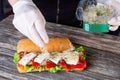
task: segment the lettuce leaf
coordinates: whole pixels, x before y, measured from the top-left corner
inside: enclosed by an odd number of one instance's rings
[[[55,73],[60,70],[62,70],[62,67],[58,65],[52,68],[50,68],[47,70],[51,73]]]
[[[86,55],[82,55],[81,61],[82,60],[86,60]]]
[[[30,72],[35,68],[32,66],[24,66],[25,71]]]
[[[83,46],[81,46],[72,51],[80,52],[80,51],[84,52],[84,50]]]
[[[28,65],[24,66],[25,71],[30,72],[33,70],[41,72],[45,70],[45,67],[44,66],[40,67],[35,67],[31,65]]]
[[[15,52],[13,57],[13,61],[16,65],[18,63],[19,57],[19,53],[17,52]]]
[[[45,67],[42,67],[38,68],[38,71],[41,72],[45,70]]]

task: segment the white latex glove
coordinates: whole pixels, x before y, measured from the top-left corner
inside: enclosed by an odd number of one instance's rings
[[[44,47],[44,43],[47,43],[48,41],[48,36],[46,32],[45,27],[46,22],[42,14],[35,5],[32,1],[33,0],[19,0],[16,4],[11,7],[13,7],[13,11],[15,15],[14,16],[13,23],[16,28],[23,34],[33,41],[37,46],[38,44],[38,46],[43,48]]]
[[[115,13],[114,16],[107,22],[111,25],[109,29],[109,30],[114,31],[118,29],[120,25],[120,0],[107,0],[107,4],[111,6],[115,9]]]

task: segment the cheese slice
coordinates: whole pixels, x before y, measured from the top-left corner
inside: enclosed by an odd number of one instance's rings
[[[79,56],[78,52],[67,51],[63,53],[62,54],[62,59],[64,59],[65,60],[67,64],[71,64],[76,65],[77,64],[79,60]]]
[[[37,56],[34,60],[36,62],[40,64],[46,59],[49,58],[50,54],[47,52],[43,53],[42,53]]]
[[[50,56],[49,60],[50,60],[56,64],[58,64],[58,63],[61,59],[61,55],[59,55],[63,53],[53,52],[55,53],[51,53]]]
[[[28,64],[33,58],[37,56],[37,54],[36,54],[32,52],[28,54],[25,54],[22,58],[18,63],[24,66]]]

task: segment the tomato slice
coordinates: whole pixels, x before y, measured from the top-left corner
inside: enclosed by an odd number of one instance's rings
[[[67,67],[67,65],[65,61],[64,60],[60,60],[58,64],[63,67]]]
[[[65,71],[68,71],[72,70],[73,67],[72,66],[67,64],[64,60],[60,60],[59,63],[59,65],[63,67]]]
[[[19,55],[19,60],[23,57],[24,53],[25,52],[20,52]]]
[[[70,71],[74,68],[70,65],[67,65],[67,67],[64,67],[65,71]]]
[[[40,67],[41,65],[38,63],[34,61],[34,57],[31,61],[32,61],[32,66],[36,67]]]
[[[79,62],[75,65],[73,66],[76,68],[86,68],[86,62],[87,61],[83,60]]]
[[[56,64],[49,60],[47,60],[46,63],[46,68],[51,68],[56,66]]]

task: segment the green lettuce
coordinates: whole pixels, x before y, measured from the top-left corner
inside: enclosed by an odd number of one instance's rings
[[[86,60],[86,55],[83,55],[81,59],[82,60]]]
[[[84,50],[83,46],[81,46],[72,51],[80,52],[80,51],[84,52]]]
[[[45,71],[45,67],[43,66],[39,68],[36,70],[40,72]]]
[[[24,65],[24,70],[28,72],[31,72],[32,70],[39,71],[40,72],[45,71],[45,67],[44,66],[35,68],[34,66],[30,65],[26,65],[25,67]]]
[[[13,57],[13,61],[16,65],[18,63],[19,57],[19,53],[17,52],[15,52]]]
[[[35,68],[32,66],[26,66],[28,65],[24,66],[25,71],[30,72]]]
[[[52,68],[50,68],[47,70],[51,73],[55,73],[60,70],[62,70],[62,67],[58,65]]]

